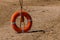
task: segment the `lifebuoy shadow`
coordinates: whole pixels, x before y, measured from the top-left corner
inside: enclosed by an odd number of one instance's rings
[[[22,32],[23,33],[32,33],[41,32],[45,33],[47,31],[43,30],[32,30],[34,31]],[[20,33],[19,31],[18,33]]]
[[[30,33],[41,32],[45,33],[45,30],[34,30],[32,31],[27,32],[25,33]]]

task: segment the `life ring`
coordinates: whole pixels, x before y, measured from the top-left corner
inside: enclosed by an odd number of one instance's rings
[[[30,15],[26,12],[22,11],[22,13],[22,15],[26,17],[27,21],[28,21],[26,27],[25,25],[24,29],[20,28],[16,25],[16,17],[17,19],[18,15],[19,17],[21,12],[19,11],[16,12],[12,15],[11,20],[12,26],[15,31],[19,33],[24,32],[28,32],[29,29],[30,31],[32,24],[32,19]]]

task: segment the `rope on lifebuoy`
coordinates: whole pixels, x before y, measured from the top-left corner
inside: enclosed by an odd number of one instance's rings
[[[17,32],[28,32],[29,29],[30,31],[32,24],[32,19],[30,15],[26,12],[22,11],[22,15],[25,17],[26,17],[27,21],[27,24],[23,29],[18,27],[16,24],[16,17],[17,19],[18,15],[19,17],[21,12],[17,11],[19,12],[16,12],[12,15],[11,20],[12,25],[13,29]]]

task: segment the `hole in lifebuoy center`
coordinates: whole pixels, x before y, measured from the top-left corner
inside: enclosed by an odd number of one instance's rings
[[[27,20],[25,16],[24,17],[24,22],[20,22],[21,18],[21,16],[18,16],[16,20],[16,23],[17,27],[22,28],[24,28],[27,24],[28,21]]]

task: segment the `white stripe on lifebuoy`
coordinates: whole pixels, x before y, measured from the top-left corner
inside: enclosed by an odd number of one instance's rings
[[[11,22],[11,24],[16,24],[16,22]]]
[[[33,21],[29,19],[30,20],[26,20],[29,22]]]

